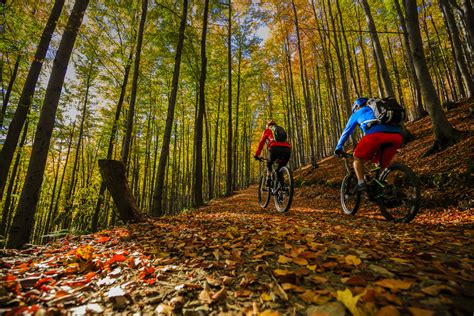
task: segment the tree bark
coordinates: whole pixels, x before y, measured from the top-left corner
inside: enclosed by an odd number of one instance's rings
[[[3,101],[2,108],[0,112],[0,129],[2,129],[6,112],[6,111],[13,88],[14,83],[16,79],[18,71],[21,58],[21,55],[19,54],[16,59],[14,66],[5,95]]]
[[[128,111],[127,124],[125,137],[123,145],[121,157],[126,166],[127,164],[131,142],[133,128],[135,111],[135,106],[137,94],[141,52],[142,46],[143,36],[147,13],[148,5],[148,0],[142,0],[142,10],[137,37],[136,51],[134,67],[134,71],[132,81],[132,85],[130,99],[130,103]]]
[[[369,5],[367,0],[360,0],[362,6],[365,13],[368,26],[372,41],[373,41],[376,58],[380,67],[381,74],[384,86],[384,91],[387,96],[394,96],[394,92],[391,81],[387,66],[384,59],[383,52],[378,36],[375,24],[371,14]]]
[[[183,0],[183,9],[179,32],[176,52],[174,69],[172,81],[172,90],[170,94],[166,121],[161,151],[155,183],[155,191],[154,189],[152,208],[151,212],[153,216],[161,216],[164,214],[162,206],[162,202],[164,183],[165,169],[169,154],[169,150],[172,128],[174,120],[174,115],[176,102],[176,98],[179,85],[179,77],[184,39],[188,6],[188,0]]]
[[[232,8],[232,4],[231,0],[229,0],[228,27],[228,34],[227,38],[228,44],[228,104],[228,120],[227,151],[227,166],[226,189],[226,195],[228,196],[232,194],[233,190],[232,186],[233,182],[233,176],[232,171],[233,163],[232,165],[233,151],[232,122],[232,45]]]
[[[103,180],[113,199],[119,213],[120,219],[125,223],[142,221],[142,216],[136,204],[132,193],[127,183],[125,166],[122,161],[114,160],[108,160],[104,159],[98,161],[100,170]]]
[[[307,126],[309,139],[310,157],[310,163],[313,168],[317,168],[316,155],[314,145],[314,130],[313,113],[305,83],[304,76],[303,57],[301,45],[300,34],[298,19],[296,8],[294,0],[292,0],[292,5],[294,17],[294,22],[296,31],[297,39],[297,46],[299,59],[300,73],[300,77],[303,90],[303,95],[306,113],[307,119]]]
[[[439,4],[444,15],[446,19],[448,29],[451,36],[455,57],[455,61],[460,71],[462,78],[467,90],[467,97],[472,98],[474,95],[474,84],[473,80],[466,63],[465,57],[463,53],[461,41],[459,35],[459,31],[456,25],[455,19],[452,11],[447,0],[439,0]]]
[[[425,154],[429,154],[455,142],[457,138],[457,131],[451,125],[447,119],[442,109],[434,87],[433,82],[427,67],[423,47],[419,26],[417,7],[416,0],[404,0],[404,4],[406,15],[406,22],[412,56],[417,77],[419,77],[420,87],[427,109],[432,121],[433,128],[435,139],[434,147]]]
[[[209,0],[205,0],[202,32],[201,39],[201,67],[199,85],[199,100],[197,112],[197,118],[195,124],[195,135],[194,139],[195,147],[195,169],[193,191],[193,206],[200,206],[204,204],[202,191],[203,183],[203,174],[202,170],[203,165],[202,160],[203,130],[203,121],[205,109],[205,89],[207,66],[206,48],[207,28],[208,22]]]
[[[8,175],[9,170],[19,138],[25,122],[32,101],[36,86],[49,45],[64,4],[65,0],[56,0],[40,39],[38,46],[35,53],[34,59],[30,67],[14,116],[9,126],[5,142],[0,153],[0,201],[2,198]]]
[[[402,11],[398,0],[394,0],[396,10],[399,17],[400,23],[403,33],[404,44],[407,58],[407,64],[410,76],[412,80],[414,85],[415,95],[414,105],[415,111],[414,120],[418,119],[427,114],[423,107],[421,94],[419,81],[414,68],[413,59],[411,52],[410,44],[407,30],[405,17]]]
[[[41,187],[53,128],[55,123],[57,108],[69,61],[80,26],[86,9],[90,0],[76,0],[60,43],[53,66],[39,120],[37,127],[30,160],[26,177],[25,182],[7,243],[7,248],[20,248],[29,241],[30,235],[33,227],[34,217]]]

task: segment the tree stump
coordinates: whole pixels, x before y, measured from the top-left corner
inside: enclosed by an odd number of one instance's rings
[[[127,183],[125,168],[125,166],[122,161],[115,160],[101,159],[98,162],[103,180],[113,199],[114,203],[117,207],[120,218],[125,223],[142,221],[141,212],[136,204],[132,193]]]

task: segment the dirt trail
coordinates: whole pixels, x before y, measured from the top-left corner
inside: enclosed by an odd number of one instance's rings
[[[216,200],[205,207],[188,213],[85,236],[71,237],[45,247],[38,247],[17,253],[5,252],[0,260],[3,275],[10,275],[10,284],[3,282],[3,287],[17,292],[17,302],[25,303],[27,307],[62,312],[111,311],[196,315],[228,313],[233,314],[315,314],[325,311],[328,315],[355,314],[396,313],[428,316],[432,312],[443,315],[473,313],[473,241],[472,217],[465,224],[435,225],[421,223],[393,224],[369,212],[354,217],[343,215],[337,208],[327,209],[332,200],[320,196],[308,198],[302,189],[297,189],[294,207],[288,213],[280,214],[273,210],[273,200],[267,210],[258,208],[255,186],[228,198]],[[14,305],[3,291],[2,306]]]

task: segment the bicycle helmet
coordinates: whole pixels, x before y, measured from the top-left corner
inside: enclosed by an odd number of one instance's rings
[[[273,120],[269,120],[266,125],[268,127],[274,125],[276,125],[275,121]]]
[[[352,113],[353,113],[361,107],[366,105],[368,98],[364,97],[360,97],[355,100],[352,106]]]

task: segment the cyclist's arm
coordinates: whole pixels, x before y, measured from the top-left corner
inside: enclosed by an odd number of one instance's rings
[[[262,135],[260,141],[255,155],[258,156],[260,156],[261,151],[262,151],[266,141],[269,135],[268,136],[269,129],[265,129],[265,130]]]
[[[356,112],[350,117],[348,122],[340,138],[336,147],[336,150],[341,149],[343,149],[344,144],[354,131],[358,123],[357,121],[357,117]]]

